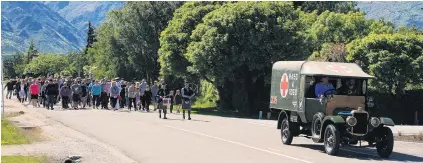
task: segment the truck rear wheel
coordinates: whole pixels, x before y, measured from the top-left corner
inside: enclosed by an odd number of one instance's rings
[[[282,120],[281,127],[281,137],[283,144],[288,145],[290,145],[292,142],[293,138],[293,134],[291,128],[292,124],[289,122],[287,117],[286,117]]]

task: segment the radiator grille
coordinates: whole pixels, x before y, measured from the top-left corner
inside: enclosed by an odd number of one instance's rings
[[[357,123],[353,128],[352,132],[356,134],[367,134],[368,122],[368,114],[366,113],[353,113],[353,116],[357,119]]]

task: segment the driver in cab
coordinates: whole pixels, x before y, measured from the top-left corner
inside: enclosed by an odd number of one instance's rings
[[[329,82],[329,78],[327,77],[323,77],[321,82],[317,83],[315,89],[315,94],[317,98],[322,98],[322,96],[326,95],[330,95],[335,94],[336,91],[335,90],[334,86],[330,83]],[[329,91],[330,90],[332,91]]]

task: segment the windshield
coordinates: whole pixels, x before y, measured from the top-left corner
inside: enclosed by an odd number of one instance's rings
[[[328,82],[324,85],[333,85],[328,87],[328,89],[333,87],[333,88],[337,90],[336,95],[358,96],[363,96],[366,94],[367,90],[367,80],[365,79],[343,78],[333,77],[329,77],[325,79],[323,78],[325,77],[312,77],[308,76],[306,80],[306,85],[307,91],[306,97],[310,98],[314,98],[317,97],[315,93],[316,93],[316,85]]]

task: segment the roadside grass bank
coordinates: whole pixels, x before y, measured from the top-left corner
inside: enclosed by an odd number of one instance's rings
[[[24,144],[28,144],[31,142],[25,136],[23,130],[17,127],[10,121],[6,119],[2,119],[1,122],[1,134],[2,138],[1,141],[1,145],[11,145]]]
[[[48,163],[51,161],[49,161],[47,156],[2,156],[1,158],[1,162],[4,163]]]
[[[423,142],[423,132],[420,133],[415,135],[403,134],[400,132],[396,135],[394,135],[394,139],[397,140],[401,141],[414,142]]]
[[[42,136],[42,132],[41,128],[37,127],[18,127],[16,123],[20,123],[9,120],[10,118],[22,115],[24,114],[23,110],[18,112],[7,112],[4,114],[4,118],[2,118],[1,123],[1,134],[2,138],[1,141],[1,145],[12,145],[29,144],[33,142],[41,141],[46,139]]]

